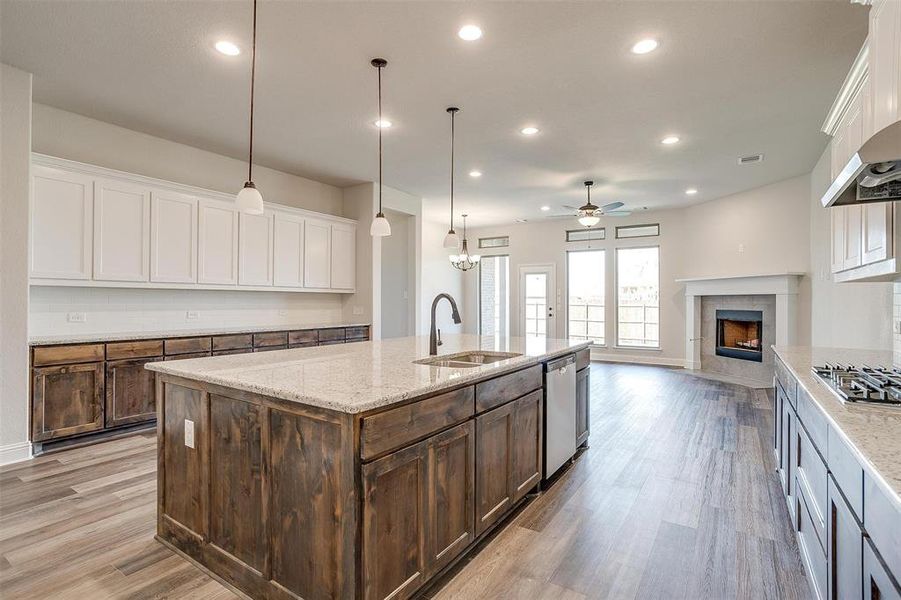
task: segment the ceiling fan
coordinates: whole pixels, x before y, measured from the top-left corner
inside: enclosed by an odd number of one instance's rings
[[[584,181],[587,193],[587,203],[581,207],[577,207],[569,205],[562,205],[562,207],[574,212],[564,215],[548,215],[548,218],[565,218],[578,217],[580,224],[589,227],[596,225],[599,221],[601,216],[613,216],[618,217],[631,215],[633,211],[627,210],[619,210],[624,206],[624,202],[612,202],[599,207],[592,203],[590,197],[590,189],[594,181]]]

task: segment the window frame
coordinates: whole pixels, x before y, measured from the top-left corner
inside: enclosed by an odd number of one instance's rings
[[[604,331],[603,335],[604,341],[603,345],[592,342],[590,347],[595,348],[607,348],[609,345],[607,333],[607,303],[606,301],[608,292],[607,267],[608,248],[584,248],[580,249],[565,250],[565,264],[564,273],[565,295],[565,326],[564,330],[566,339],[570,339],[570,316],[569,311],[570,309],[569,294],[570,272],[569,256],[571,253],[594,252],[603,252],[604,284],[603,294],[604,300]]]
[[[489,236],[482,238],[483,237],[478,238],[478,249],[483,250],[493,250],[498,249],[509,248],[509,235],[500,235],[498,236]],[[482,242],[487,240],[504,240],[504,244],[498,245],[484,246]]]
[[[599,241],[600,242],[607,241],[606,232],[607,226],[596,228],[570,229],[565,229],[565,243],[583,243]],[[583,239],[570,239],[570,233],[582,233],[584,232],[600,232],[601,237],[590,237]]]
[[[483,302],[482,295],[482,260],[494,258],[507,258],[507,273],[508,289],[509,291],[510,263],[510,254],[492,254],[490,255],[482,255],[478,268],[477,297],[478,325],[478,335],[484,335],[482,325],[482,306]],[[507,295],[507,314],[509,323],[510,305],[510,292]],[[508,324],[507,338],[510,336]]]
[[[628,240],[660,237],[660,223],[644,223],[646,224],[619,225],[615,227],[614,239],[619,240]],[[648,227],[656,227],[656,233],[644,235],[625,236],[621,238],[620,233],[621,230],[634,230]]]
[[[650,244],[646,245],[629,245],[616,247],[614,257],[614,338],[615,342],[613,347],[619,349],[658,351],[662,350],[660,337],[661,325],[661,306],[660,308],[661,284],[660,271],[661,259],[660,244]],[[620,327],[619,311],[620,307],[619,300],[619,262],[618,258],[620,250],[650,249],[654,247],[657,251],[658,265],[658,337],[657,346],[649,346],[625,345],[620,343],[619,331]]]

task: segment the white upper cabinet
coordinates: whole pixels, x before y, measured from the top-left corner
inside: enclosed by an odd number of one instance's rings
[[[240,247],[239,254],[239,281],[240,285],[257,286],[268,286],[273,284],[273,216],[271,212],[260,215],[240,214],[239,221],[240,225],[239,238]]]
[[[161,191],[151,191],[151,268],[150,281],[155,282],[178,283],[193,283],[197,281],[197,198],[173,192]]]
[[[355,286],[355,250],[356,226],[341,224],[332,224],[331,229],[331,288],[336,289],[354,290]]]
[[[273,255],[274,277],[274,285],[280,287],[294,287],[298,288],[304,286],[304,219],[297,215],[280,212],[274,212],[274,248]]]
[[[869,264],[884,260],[891,257],[890,242],[893,237],[893,220],[892,215],[893,203],[874,203],[862,205],[863,216],[862,231],[862,264]]]
[[[92,277],[93,219],[93,179],[88,176],[36,165],[32,168],[32,198],[30,210],[31,261],[30,276],[34,278],[88,280]]]
[[[204,199],[199,201],[198,274],[198,283],[213,284],[238,284],[238,238],[239,234],[238,213],[233,206],[225,202]]]
[[[116,281],[149,281],[150,231],[150,193],[148,188],[118,181],[98,179],[95,183],[93,221],[93,276],[95,280]]]
[[[304,287],[322,289],[331,287],[331,224],[327,221],[316,219],[306,219],[304,230]]]
[[[838,206],[829,208],[831,220],[831,269],[832,273],[837,273],[844,270],[845,252],[845,227],[847,211],[847,206]]]
[[[849,205],[845,207],[844,234],[843,267],[845,270],[857,267],[862,264],[862,237],[863,205]]]
[[[868,67],[872,88],[873,116],[872,133],[878,132],[885,127],[901,119],[901,0],[874,0],[871,5],[869,19],[869,52]]]

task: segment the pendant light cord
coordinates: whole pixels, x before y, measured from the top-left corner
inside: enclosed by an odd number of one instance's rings
[[[250,107],[250,133],[249,148],[248,171],[248,182],[252,182],[253,148],[254,106],[255,72],[256,37],[257,27],[257,0],[254,0],[253,5],[252,36],[252,42],[251,59],[252,63],[251,70],[251,84]]]
[[[455,148],[455,118],[456,110],[451,111],[451,159],[450,182],[450,220],[451,232],[454,228],[454,214],[453,210],[454,204],[454,188],[455,166],[454,158],[455,156],[454,152]]]
[[[382,133],[382,129],[384,124],[382,120],[382,84],[381,80],[382,66],[378,66],[378,117],[379,121],[377,129],[378,129],[378,149],[379,161],[378,166],[379,188],[379,207],[378,214],[382,216]]]

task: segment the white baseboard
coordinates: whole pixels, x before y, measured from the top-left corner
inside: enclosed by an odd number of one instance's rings
[[[3,446],[0,446],[0,465],[5,465],[26,460],[32,458],[32,446],[29,441],[25,441]]]
[[[633,354],[627,354],[606,352],[602,349],[591,349],[591,360],[607,362],[626,363],[641,364],[685,368],[685,359],[671,358],[653,355]]]

